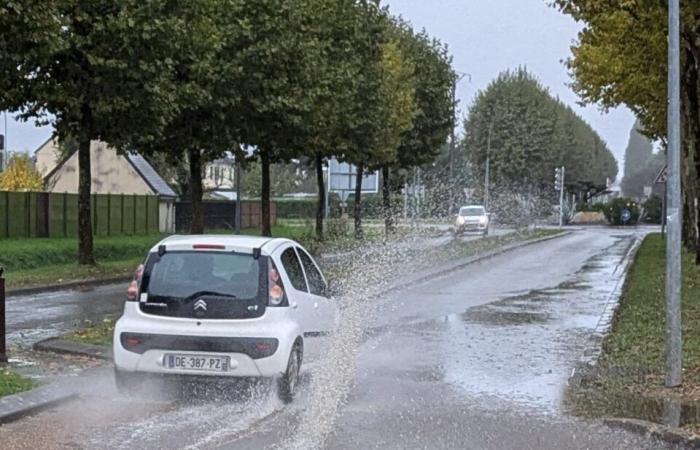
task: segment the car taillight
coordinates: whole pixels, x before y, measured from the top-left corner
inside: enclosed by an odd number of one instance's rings
[[[127,301],[137,301],[140,288],[140,284],[141,280],[144,270],[144,265],[140,264],[135,271],[133,278],[128,287],[127,292]]]
[[[269,291],[268,302],[268,306],[283,306],[286,302],[284,287],[279,273],[273,261],[269,258],[268,269],[268,285]]]

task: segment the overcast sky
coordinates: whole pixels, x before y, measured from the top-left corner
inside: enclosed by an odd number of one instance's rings
[[[462,115],[478,90],[483,88],[503,70],[525,66],[556,96],[574,108],[604,139],[617,158],[621,166],[630,130],[635,118],[629,110],[623,107],[603,115],[595,106],[582,108],[577,105],[577,97],[567,85],[570,80],[562,61],[570,55],[570,46],[575,39],[580,26],[568,17],[547,5],[548,0],[384,0],[394,14],[401,15],[417,29],[425,28],[432,35],[447,43],[454,58],[454,69],[471,74],[471,84],[465,79],[459,86],[458,93]]]
[[[603,114],[594,106],[583,108],[576,105],[577,97],[567,86],[569,80],[567,72],[561,61],[570,55],[569,48],[580,27],[568,17],[547,6],[547,0],[387,0],[393,14],[399,14],[412,23],[415,28],[424,28],[432,35],[447,43],[454,57],[454,66],[457,71],[470,73],[471,83],[466,78],[459,86],[458,93],[462,114],[478,89],[482,89],[502,70],[525,65],[554,94],[573,107],[597,130],[621,162],[634,119],[631,113],[623,108]],[[17,123],[10,117],[8,124],[8,141],[10,149],[32,151],[52,134],[49,128],[37,129],[30,123]]]

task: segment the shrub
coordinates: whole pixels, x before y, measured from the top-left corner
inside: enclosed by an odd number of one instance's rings
[[[642,221],[646,223],[661,224],[663,211],[662,210],[662,199],[658,196],[655,195],[646,200],[644,204],[643,203]]]
[[[598,202],[596,203],[579,203],[577,206],[577,212],[604,212],[607,208],[607,204],[602,202]]]
[[[640,209],[638,204],[634,200],[627,198],[617,198],[608,203],[604,212],[606,218],[611,225],[635,225],[638,221],[640,217]],[[630,219],[624,223],[622,216],[625,209],[629,210],[631,214]]]

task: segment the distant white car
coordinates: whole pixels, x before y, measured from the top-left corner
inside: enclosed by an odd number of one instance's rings
[[[331,331],[335,323],[337,309],[334,300],[330,299],[325,278],[309,253],[299,244],[291,240],[238,236],[210,236],[173,236],[162,241],[151,250],[144,265],[140,266],[129,288],[123,314],[116,324],[114,335],[114,357],[116,382],[120,390],[129,391],[144,377],[173,375],[207,377],[264,377],[277,379],[280,398],[289,403],[295,395],[304,352],[305,340]]]
[[[484,235],[488,235],[490,223],[490,216],[487,212],[484,206],[475,205],[461,207],[458,215],[457,215],[454,228],[456,234],[472,231],[476,232],[480,232]]]

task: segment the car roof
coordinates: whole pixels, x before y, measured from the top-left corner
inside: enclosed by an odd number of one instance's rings
[[[278,246],[286,242],[297,244],[291,240],[283,238],[277,238],[243,235],[213,235],[172,235],[162,240],[151,249],[151,252],[157,252],[160,245],[173,246],[179,249],[189,248],[194,245],[224,245],[228,248],[253,251],[252,250],[257,248],[269,253],[274,251]]]
[[[467,206],[463,206],[459,209],[466,208],[479,208],[484,209],[486,208],[482,205],[465,205]]]

